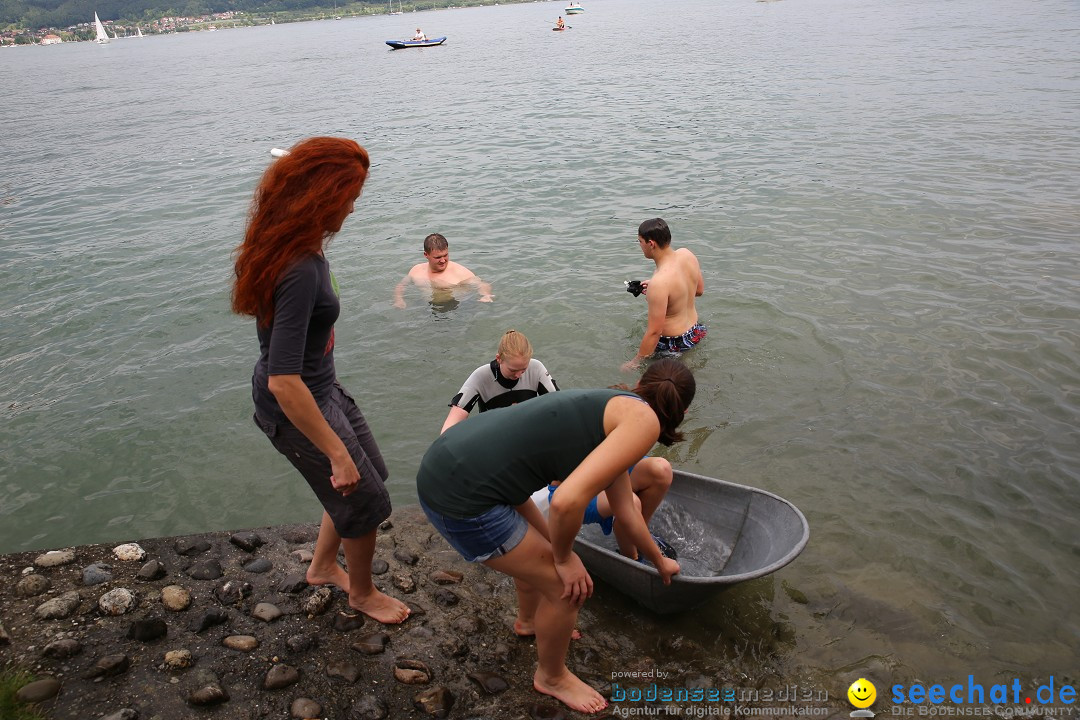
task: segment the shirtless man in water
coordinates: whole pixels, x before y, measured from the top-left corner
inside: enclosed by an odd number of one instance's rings
[[[694,347],[707,333],[705,326],[699,323],[694,298],[702,295],[704,290],[703,276],[696,256],[686,248],[671,248],[671,231],[663,219],[655,218],[642,222],[638,230],[638,242],[645,257],[654,260],[656,269],[652,277],[641,285],[648,302],[647,328],[636,355],[622,366],[624,372],[638,367],[643,360],[659,352],[681,353]]]
[[[398,284],[395,289],[394,304],[396,308],[405,308],[404,290],[411,283],[423,287],[447,290],[465,284],[473,285],[481,295],[480,302],[492,302],[491,286],[481,280],[465,267],[449,260],[448,240],[439,233],[433,233],[424,239],[424,255],[427,261],[413,266],[408,273]]]

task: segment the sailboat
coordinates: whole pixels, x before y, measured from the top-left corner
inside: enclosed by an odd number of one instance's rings
[[[136,37],[140,37],[138,38],[144,37],[143,32],[142,34],[141,29],[138,25],[137,27],[137,33]]]
[[[95,42],[101,44],[109,43],[111,39],[107,33],[96,12],[95,11],[94,16],[95,29],[96,33]]]

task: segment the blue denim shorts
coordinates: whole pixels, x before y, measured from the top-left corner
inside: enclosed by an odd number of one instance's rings
[[[465,519],[451,518],[433,510],[420,498],[420,505],[431,523],[449,543],[456,550],[469,562],[480,562],[506,554],[519,544],[525,536],[528,529],[528,524],[525,518],[508,505],[499,505],[476,517]]]

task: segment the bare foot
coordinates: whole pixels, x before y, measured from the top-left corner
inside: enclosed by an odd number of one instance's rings
[[[513,629],[516,635],[523,638],[528,638],[535,637],[535,629],[533,624],[524,622],[519,619],[514,620]],[[576,640],[581,638],[582,634],[576,627],[572,632],[571,639]]]
[[[406,604],[374,588],[369,594],[361,598],[355,598],[350,594],[349,606],[384,624],[398,624],[404,621],[409,617],[410,611]]]
[[[310,585],[321,585],[332,584],[347,593],[349,592],[349,581],[347,572],[336,563],[330,571],[324,571],[310,565],[306,573],[306,582]]]
[[[534,676],[534,689],[539,692],[556,698],[572,709],[584,713],[594,713],[603,710],[608,704],[604,697],[590,686],[568,670],[560,677],[554,680],[542,680],[539,669]]]

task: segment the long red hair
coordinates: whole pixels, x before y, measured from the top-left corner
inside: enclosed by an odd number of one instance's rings
[[[274,161],[264,173],[255,191],[244,239],[235,252],[235,279],[232,296],[232,310],[239,314],[255,316],[261,326],[269,325],[273,318],[273,294],[282,273],[304,256],[321,252],[327,239],[338,231],[365,182],[370,163],[366,150],[353,140],[343,138],[315,137],[300,141],[284,156]]]

